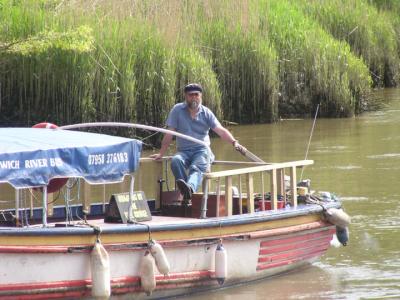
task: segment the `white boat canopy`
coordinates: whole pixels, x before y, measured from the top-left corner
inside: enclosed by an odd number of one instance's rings
[[[138,168],[142,145],[141,141],[134,139],[91,133],[56,129],[34,128],[0,128],[0,182],[7,182],[16,188],[25,188],[46,186],[52,178],[61,178],[80,177],[92,184],[98,184],[123,181],[124,175],[132,173]]]

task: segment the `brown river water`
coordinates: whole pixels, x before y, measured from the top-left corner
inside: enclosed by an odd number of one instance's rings
[[[310,178],[313,189],[333,192],[341,198],[346,212],[352,216],[352,223],[350,227],[350,240],[348,246],[337,248],[331,247],[321,259],[307,268],[253,283],[205,294],[190,296],[191,300],[266,299],[272,300],[283,299],[400,299],[400,89],[387,89],[374,92],[376,97],[384,99],[386,105],[379,111],[367,113],[355,118],[345,119],[318,119],[309,149],[308,158],[316,162],[304,171],[303,178]],[[304,159],[312,124],[312,119],[283,121],[276,124],[241,126],[231,128],[235,136],[243,144],[266,161],[284,161]],[[217,158],[229,156],[233,159],[236,154],[220,140],[213,139],[213,147]]]
[[[337,248],[331,247],[323,257],[309,267],[286,274],[239,286],[202,294],[180,297],[179,299],[205,300],[268,299],[272,300],[283,299],[400,299],[400,146],[400,89],[386,89],[374,92],[374,97],[383,99],[385,104],[381,110],[364,114],[355,118],[343,119],[318,119],[310,145],[308,159],[312,159],[315,163],[304,170],[303,179],[310,178],[312,189],[333,192],[342,199],[343,205],[347,213],[353,217],[350,227],[350,240],[348,246]],[[229,128],[238,140],[252,152],[268,162],[280,162],[304,159],[313,120],[283,120],[275,124],[236,126]],[[212,140],[212,148],[218,160],[244,160],[238,153],[232,150],[232,146],[216,138]],[[151,167],[144,165],[141,172],[140,180],[144,185],[154,175]],[[10,191],[1,195],[1,200],[12,199],[14,194]],[[121,186],[106,189],[106,199]],[[153,193],[145,189],[147,196],[152,199]],[[99,190],[96,194],[101,200],[103,192]],[[0,209],[8,205],[0,201]],[[142,156],[152,154],[147,150]]]

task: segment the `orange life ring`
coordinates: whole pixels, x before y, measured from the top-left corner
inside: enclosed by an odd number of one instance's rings
[[[31,127],[34,128],[41,128],[54,129],[58,128],[58,126],[54,124],[45,122],[43,122],[41,123],[35,124],[35,125]]]
[[[54,178],[53,180],[52,178],[47,186],[47,193],[52,193],[57,191],[63,187],[66,183],[68,180],[68,178]],[[44,122],[33,125],[32,128],[41,128],[54,129],[58,128],[58,126],[54,124],[45,122]]]

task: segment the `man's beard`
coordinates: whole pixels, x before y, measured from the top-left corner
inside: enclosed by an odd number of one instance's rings
[[[197,109],[199,106],[199,102],[195,101],[192,101],[188,103],[189,108],[195,110],[193,109]]]

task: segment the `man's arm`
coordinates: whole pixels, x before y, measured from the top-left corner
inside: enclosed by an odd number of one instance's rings
[[[247,150],[244,146],[240,145],[236,139],[233,136],[226,128],[221,125],[218,125],[212,130],[219,135],[221,139],[230,143],[236,148],[234,149],[240,152],[240,153],[244,155],[247,151]]]
[[[236,140],[230,132],[224,127],[220,125],[218,126],[216,126],[213,130],[215,133],[219,135],[221,139],[230,143],[233,144]]]
[[[172,141],[173,137],[173,135],[166,133],[163,138],[161,143],[161,147],[159,153],[150,155],[150,157],[156,160],[158,160],[162,158],[167,150]],[[167,128],[172,131],[176,131],[175,128],[169,128],[171,127]]]

